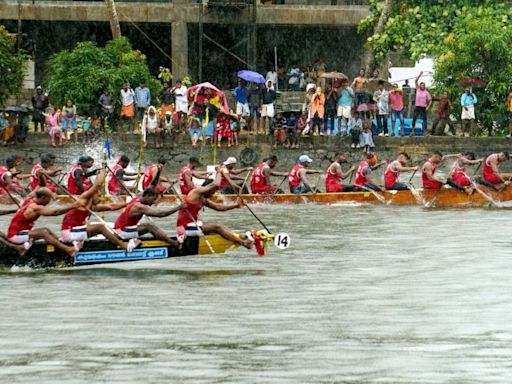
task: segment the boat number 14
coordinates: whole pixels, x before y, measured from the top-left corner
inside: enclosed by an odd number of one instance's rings
[[[278,233],[274,238],[274,243],[277,248],[282,249],[280,250],[286,249],[290,246],[291,242],[291,239],[289,235],[285,233]]]

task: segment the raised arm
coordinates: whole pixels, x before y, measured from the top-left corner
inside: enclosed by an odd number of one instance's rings
[[[416,78],[415,80],[415,84],[416,88],[419,88],[419,81],[422,75],[423,75],[423,71],[420,71],[420,72]]]

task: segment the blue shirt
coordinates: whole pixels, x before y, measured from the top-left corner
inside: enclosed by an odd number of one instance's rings
[[[474,105],[477,103],[477,99],[476,95],[472,93],[468,95],[469,94],[465,93],[461,96],[461,106],[467,106]]]
[[[248,100],[248,88],[246,87],[236,87],[234,91],[235,97],[237,102],[242,104],[246,104]]]
[[[345,107],[350,107],[353,105],[354,93],[352,89],[353,88],[348,87],[343,89],[340,92],[340,97],[338,101],[338,106]]]
[[[151,101],[151,96],[149,88],[146,87],[142,88],[140,86],[135,89],[135,91],[134,100],[138,107],[146,107],[150,105]]]

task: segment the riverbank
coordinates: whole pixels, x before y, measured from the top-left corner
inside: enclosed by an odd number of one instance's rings
[[[228,148],[225,144],[220,148],[207,145],[192,148],[187,136],[167,137],[163,149],[153,149],[151,138],[143,152],[143,163],[153,162],[162,155],[168,158],[168,170],[175,173],[190,156],[198,156],[204,164],[212,164],[220,162],[229,156],[236,156],[243,165],[253,165],[272,154],[276,154],[279,159],[278,169],[290,169],[300,154],[307,154],[315,160],[311,167],[325,167],[336,152],[346,153],[350,162],[359,162],[363,155],[361,150],[350,149],[350,137],[312,137],[313,148],[309,148],[309,143],[304,142],[301,149],[272,148],[272,138],[268,136],[252,136],[244,135],[239,140],[239,146]],[[476,138],[445,136],[441,137],[431,136],[427,137],[400,138],[392,137],[375,137],[376,146],[375,151],[381,159],[392,160],[402,151],[409,153],[415,163],[427,158],[433,151],[438,150],[444,153],[455,153],[472,151],[481,156],[497,151],[509,151],[512,141],[503,137],[480,137]],[[51,147],[48,134],[31,133],[25,143],[2,148],[1,162],[14,153],[24,158],[22,170],[27,171],[27,165],[38,161],[41,154],[50,152],[56,155],[58,165],[67,167],[82,154],[86,153],[98,160],[101,158],[104,145],[103,138],[93,143],[84,145],[83,143],[74,144],[70,142],[64,146],[55,148]],[[140,149],[140,139],[138,135],[120,134],[111,137],[112,156],[116,157],[122,154],[127,154],[134,163],[138,161]]]

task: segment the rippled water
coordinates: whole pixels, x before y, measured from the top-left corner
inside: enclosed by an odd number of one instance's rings
[[[0,381],[7,383],[321,383],[510,383],[512,379],[512,262],[509,210],[429,210],[418,207],[366,206],[254,206],[254,210],[276,231],[288,232],[292,237],[292,247],[284,252],[274,249],[262,259],[247,250],[216,257],[194,257],[68,270],[17,272],[0,272]],[[242,229],[256,225],[246,210],[205,216],[221,220],[230,226]]]

